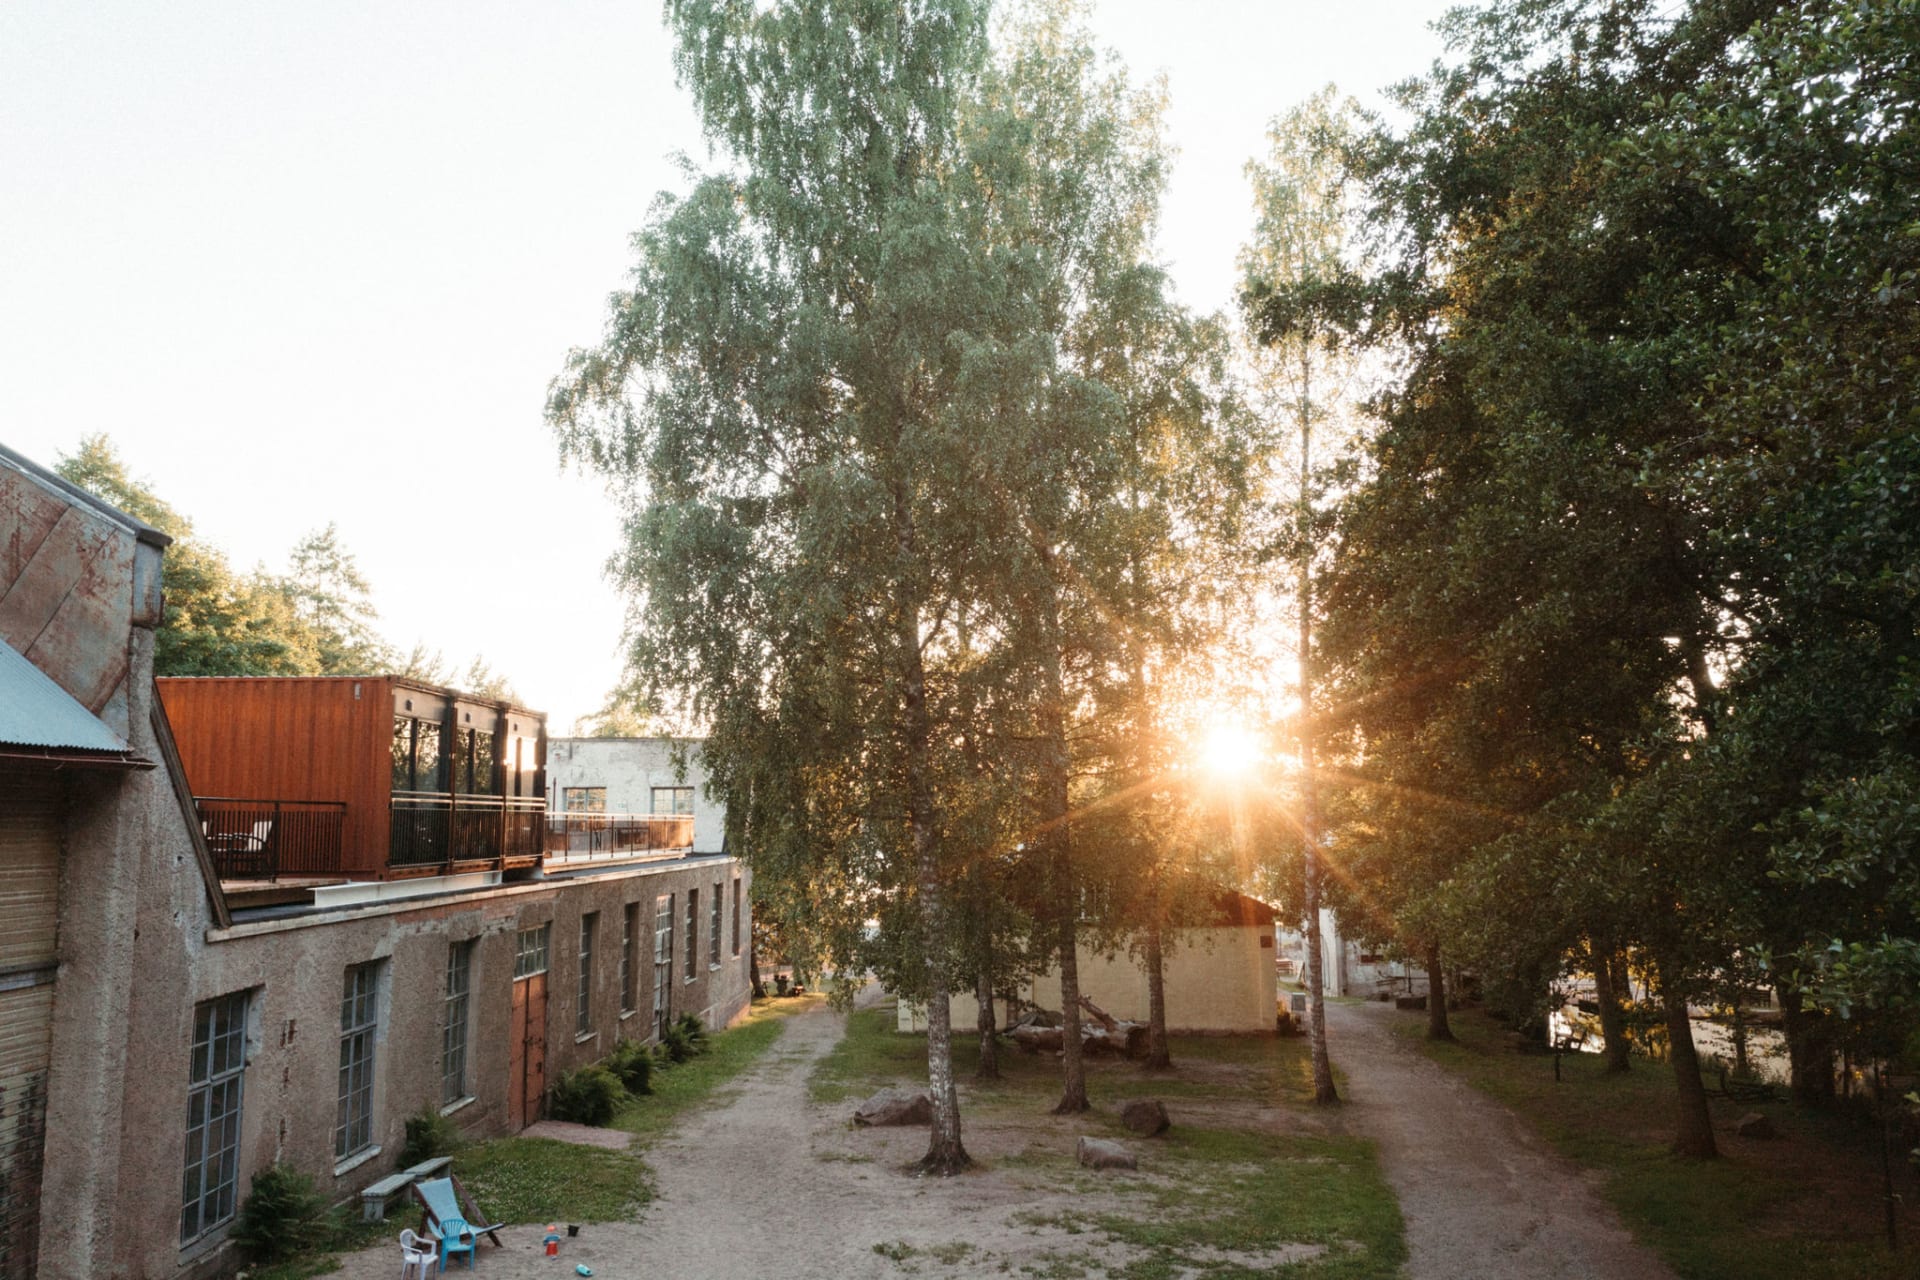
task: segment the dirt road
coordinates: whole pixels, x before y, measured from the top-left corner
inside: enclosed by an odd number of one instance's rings
[[[1443,1070],[1387,1026],[1397,1013],[1386,1005],[1328,1005],[1328,1027],[1334,1061],[1347,1076],[1345,1118],[1351,1129],[1376,1141],[1383,1170],[1399,1198],[1406,1227],[1410,1280],[1671,1280],[1673,1273],[1650,1251],[1637,1243],[1579,1169],[1549,1150],[1515,1115]]]

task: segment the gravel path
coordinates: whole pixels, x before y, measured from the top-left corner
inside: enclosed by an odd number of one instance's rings
[[[900,1280],[904,1275],[957,1277],[1043,1270],[1064,1252],[1120,1265],[1130,1255],[1028,1220],[1033,1214],[1107,1207],[1105,1196],[1033,1185],[1014,1171],[989,1167],[951,1180],[921,1179],[902,1173],[927,1147],[926,1129],[852,1129],[852,1102],[823,1107],[808,1100],[811,1067],[843,1036],[845,1014],[823,1008],[790,1017],[764,1058],[644,1153],[654,1176],[654,1198],[634,1221],[587,1224],[578,1238],[565,1240],[557,1263],[542,1256],[540,1227],[516,1225],[502,1230],[503,1248],[481,1245],[475,1274],[485,1280],[559,1280],[584,1263],[598,1280],[734,1280],[772,1276],[782,1280]],[[1040,1116],[1004,1132],[978,1124],[965,1134],[968,1148],[994,1165],[1039,1137],[1071,1151],[1076,1122]],[[342,1258],[342,1280],[391,1280],[398,1267],[398,1248],[385,1243]],[[864,1004],[882,995],[876,986],[862,995]]]
[[[1376,1141],[1385,1175],[1401,1201],[1413,1280],[1669,1280],[1674,1275],[1654,1253],[1637,1243],[1580,1170],[1547,1148],[1514,1114],[1436,1065],[1388,1027],[1396,1012],[1384,1004],[1328,1005],[1328,1029],[1335,1060],[1346,1076],[1344,1118],[1354,1130]]]

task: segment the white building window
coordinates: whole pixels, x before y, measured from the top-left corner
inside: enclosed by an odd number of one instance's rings
[[[650,789],[650,812],[655,815],[691,815],[694,811],[694,788],[690,786],[679,786],[663,787],[657,786]]]
[[[698,951],[699,898],[697,889],[689,889],[686,896],[684,973],[683,980],[689,982],[694,981]]]
[[[710,966],[716,967],[720,964],[722,944],[722,918],[723,882],[714,882],[712,888],[709,925],[708,950]]]
[[[336,1159],[345,1159],[373,1146],[372,1121],[378,1010],[377,997],[380,961],[352,966],[346,970],[341,1007],[341,1030],[335,1144]]]
[[[731,924],[731,954],[738,957],[741,952],[741,921],[743,890],[742,878],[736,877],[732,881]]]
[[[620,972],[621,1012],[626,1013],[634,1012],[637,1002],[637,943],[639,931],[640,903],[628,903],[624,909]]]
[[[452,1104],[468,1096],[466,1069],[469,1027],[469,995],[471,983],[471,962],[475,942],[469,940],[449,944],[443,1012],[442,1104]]]
[[[580,923],[576,1023],[576,1035],[584,1037],[593,1031],[591,1002],[595,935],[597,931],[598,912],[582,915]]]
[[[181,1223],[181,1242],[191,1242],[233,1218],[235,1213],[249,993],[241,992],[196,1004],[191,1053]]]

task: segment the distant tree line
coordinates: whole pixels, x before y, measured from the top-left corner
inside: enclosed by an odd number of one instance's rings
[[[302,538],[290,552],[285,573],[234,569],[223,552],[197,535],[191,521],[130,472],[105,435],[85,437],[73,454],[57,459],[57,474],[173,538],[163,560],[164,612],[155,639],[156,676],[267,676],[399,674],[489,697],[515,699],[510,683],[478,656],[463,671],[420,643],[403,655],[380,635],[369,585],[332,523]]]

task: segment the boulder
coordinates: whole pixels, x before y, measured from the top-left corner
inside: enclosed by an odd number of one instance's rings
[[[1121,1169],[1132,1170],[1137,1169],[1137,1160],[1125,1147],[1116,1142],[1082,1136],[1077,1141],[1077,1160],[1083,1166],[1098,1170]]]
[[[1774,1139],[1779,1136],[1778,1131],[1767,1116],[1756,1112],[1750,1112],[1741,1116],[1734,1124],[1734,1131],[1740,1137],[1752,1139]]]
[[[909,1126],[931,1124],[933,1117],[933,1104],[930,1094],[923,1091],[915,1092],[903,1090],[887,1089],[873,1095],[856,1109],[853,1118],[855,1124],[863,1126]]]
[[[1170,1120],[1164,1104],[1157,1099],[1132,1099],[1122,1107],[1121,1118],[1123,1125],[1132,1132],[1149,1137],[1160,1135],[1170,1127]]]

